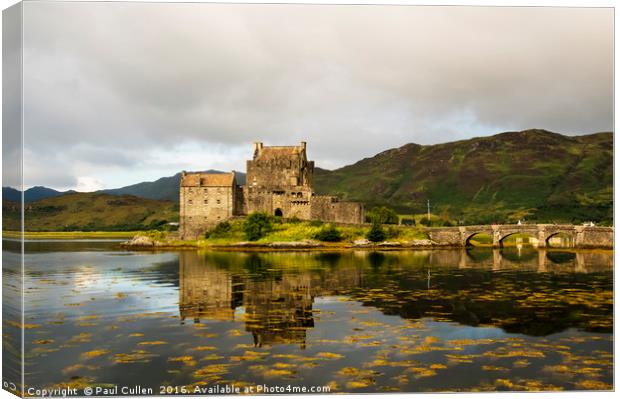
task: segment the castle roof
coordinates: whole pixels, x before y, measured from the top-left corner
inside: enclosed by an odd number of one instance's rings
[[[300,146],[266,146],[260,148],[256,155],[255,160],[267,160],[280,159],[293,156],[299,156],[302,152],[304,148]]]
[[[235,172],[227,173],[214,173],[192,172],[183,174],[181,180],[181,186],[186,187],[229,187],[235,185]]]

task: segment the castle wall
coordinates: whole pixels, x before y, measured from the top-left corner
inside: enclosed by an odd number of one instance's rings
[[[310,218],[313,220],[331,221],[331,209],[334,198],[329,196],[313,196],[311,204],[311,214]]]
[[[241,186],[236,186],[234,190],[235,192],[234,204],[233,215],[238,216],[244,215],[248,213],[247,209],[246,192],[245,188]]]
[[[180,208],[180,235],[181,239],[197,239],[208,230],[223,221],[228,219],[233,216],[236,197],[236,190],[232,187],[201,187],[181,187]]]
[[[251,187],[245,187],[244,190],[245,205],[245,209],[247,214],[255,212],[263,212],[272,215],[274,214],[274,211],[272,201],[273,194]]]
[[[271,191],[278,190],[289,190],[300,191],[308,188],[303,177],[303,170],[302,161],[298,159],[285,159],[283,160],[273,159],[271,160],[247,161],[247,185],[253,187],[259,188]]]
[[[312,208],[310,200],[298,199],[291,199],[288,204],[285,214],[287,218],[297,218],[303,220],[311,220],[312,218],[311,214]]]
[[[247,213],[258,212],[262,212],[271,215],[275,215],[277,210],[286,218],[298,218],[303,220],[307,220],[311,219],[311,210],[309,193],[305,192],[302,193],[296,192],[292,196],[293,192],[279,193],[272,193],[263,191],[259,191],[250,187],[245,189],[244,193],[246,200],[246,209]]]
[[[328,222],[342,223],[361,224],[364,220],[364,211],[362,203],[352,202],[340,202],[337,197],[329,196],[313,196],[310,201],[311,205],[311,212],[310,219],[315,220],[320,220]]]

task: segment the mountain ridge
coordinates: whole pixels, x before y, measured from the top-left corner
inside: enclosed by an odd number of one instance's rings
[[[42,186],[34,186],[24,191],[24,200],[26,203],[36,201],[42,199],[73,193],[77,192],[73,190],[61,191]],[[18,190],[12,187],[2,187],[2,196],[3,200],[7,200],[15,202],[21,201],[21,191]]]

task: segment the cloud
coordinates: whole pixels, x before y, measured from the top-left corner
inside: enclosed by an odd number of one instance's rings
[[[102,181],[96,178],[92,177],[85,176],[81,176],[77,178],[77,183],[76,190],[82,192],[90,192],[99,190],[104,188]]]
[[[78,182],[78,176],[91,176],[110,188],[188,169],[244,169],[244,161],[251,155],[251,142],[259,139],[269,144],[294,144],[303,139],[308,141],[310,155],[322,167],[334,168],[408,142],[429,144],[528,128],[544,128],[566,134],[581,134],[612,129],[613,9],[596,8],[554,8],[255,5],[178,3],[105,3],[33,2],[24,4],[24,100],[26,143],[32,164],[40,165],[26,180],[26,185],[49,184],[59,180]]]

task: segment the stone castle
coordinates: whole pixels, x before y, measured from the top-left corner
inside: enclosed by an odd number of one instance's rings
[[[363,204],[354,202],[344,202],[333,196],[314,194],[312,187],[314,162],[307,159],[305,141],[298,146],[265,146],[260,141],[254,144],[253,159],[247,161],[246,185],[242,186],[237,183],[236,172],[224,173],[182,172],[180,187],[180,221],[179,234],[181,239],[196,239],[219,223],[236,216],[242,216],[254,212],[261,212],[286,218],[342,223],[363,223],[364,213]]]

